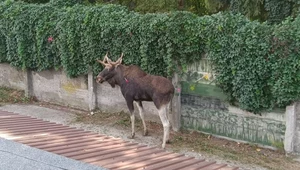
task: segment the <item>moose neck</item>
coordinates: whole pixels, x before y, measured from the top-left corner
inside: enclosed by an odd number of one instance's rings
[[[114,77],[116,84],[120,86],[120,87],[126,83],[127,83],[126,80],[125,76],[124,78],[124,73],[126,72],[127,66],[121,65],[119,65],[116,69],[117,73]]]

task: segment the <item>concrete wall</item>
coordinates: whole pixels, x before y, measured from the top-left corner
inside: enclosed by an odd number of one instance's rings
[[[252,113],[248,113],[237,108],[230,106],[219,99],[214,98],[210,97],[204,97],[186,94],[182,94],[181,112],[182,120],[182,126],[185,128],[195,130],[220,136],[237,140],[250,142],[273,147],[282,147],[284,139],[285,131],[285,124],[284,113],[263,113],[262,116],[255,115]]]
[[[25,78],[26,76],[26,72],[21,70],[18,70],[14,68],[7,64],[0,64],[0,86],[10,87],[13,88],[18,89],[25,90],[26,86]]]
[[[188,67],[187,71],[181,78],[181,86],[182,90],[181,95],[181,122],[183,128],[195,130],[235,140],[250,142],[272,147],[282,148],[284,143],[285,133],[286,127],[284,110],[275,111],[270,113],[262,113],[262,116],[256,115],[253,114],[227,104],[226,95],[222,93],[222,90],[215,86],[214,82],[216,75],[212,72],[212,67],[208,59],[203,59],[198,63],[194,63]]]
[[[295,145],[294,152],[299,154],[300,156],[300,103],[296,103],[296,111],[295,115],[296,119],[296,128],[294,133],[296,134],[294,134],[295,140]]]
[[[300,155],[300,103],[298,102],[296,102],[286,108],[286,128],[285,135],[284,146],[285,150],[287,153],[298,154]]]
[[[120,89],[119,85],[114,88],[111,87],[108,83],[104,82],[103,84],[97,84],[97,91],[96,89],[97,99],[96,106],[102,110],[104,111],[117,112],[123,111],[125,112],[129,112],[127,106],[126,102],[120,90]],[[160,123],[160,119],[158,115],[158,112],[156,108],[153,103],[154,102],[143,102],[143,106],[145,110],[145,119],[148,120]],[[134,103],[135,111],[135,115],[139,116],[138,110]]]
[[[82,76],[73,79],[69,79],[64,72],[60,70],[60,71],[51,70],[49,71],[35,72],[31,72],[31,77],[32,90],[31,92],[33,96],[37,97],[38,100],[59,104],[63,105],[67,105],[78,108],[82,109],[87,110],[89,109],[88,100],[88,89],[86,81],[86,77]]]
[[[85,110],[93,110],[97,108],[104,111],[113,112],[119,112],[121,111],[128,112],[127,106],[125,100],[122,95],[119,87],[113,88],[107,83],[100,84],[96,84],[92,75],[80,76],[79,77],[70,79],[62,70],[54,71],[56,70],[50,70],[39,72],[17,70],[9,65],[7,64],[0,64],[0,86],[4,86],[24,90],[30,95],[35,96],[38,100],[68,106]],[[152,102],[143,102],[145,110],[145,119],[161,123],[160,121],[157,110]],[[138,111],[136,107],[135,113],[138,117]]]
[[[172,102],[172,108],[169,117],[174,130],[179,130],[180,126],[187,129],[192,129],[234,139],[257,143],[269,146],[282,147],[283,141],[285,150],[292,153],[300,153],[300,104],[296,103],[286,108],[286,113],[265,113],[261,116],[254,115],[231,106],[224,102],[226,96],[220,92],[220,90],[213,85],[214,74],[205,71],[210,70],[204,65],[208,63],[199,65],[195,64],[189,71],[188,74],[181,77],[174,76],[173,83],[175,86],[175,95]],[[125,100],[120,91],[119,87],[112,88],[108,83],[96,84],[91,73],[87,75],[72,79],[68,78],[62,70],[57,71],[53,70],[38,72],[16,70],[16,69],[7,64],[0,64],[0,86],[4,86],[19,89],[25,90],[27,94],[36,96],[39,100],[69,106],[86,110],[92,110],[96,108],[102,110],[111,112],[128,111]],[[152,102],[144,102],[146,120],[160,122],[157,111]],[[137,108],[135,112],[138,116]],[[196,72],[197,69],[202,71]],[[206,75],[204,80],[203,75]]]

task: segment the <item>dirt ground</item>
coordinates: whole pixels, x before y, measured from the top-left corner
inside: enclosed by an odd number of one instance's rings
[[[292,157],[286,157],[284,151],[280,150],[276,151],[259,147],[255,145],[251,144],[240,143],[219,138],[193,131],[183,130],[179,132],[171,131],[170,135],[171,143],[167,145],[167,150],[179,153],[183,153],[190,156],[212,160],[217,160],[221,163],[226,163],[238,166],[244,169],[265,169],[284,170],[289,169],[293,170],[300,169],[300,163],[293,160]],[[112,136],[119,137],[126,140],[131,131],[131,126],[129,116],[125,113],[107,113],[97,112],[93,115],[82,113],[76,113],[77,117],[72,124],[80,123],[97,126],[101,126],[114,129],[117,131],[107,130],[105,133]],[[137,121],[136,126],[136,140],[134,141],[152,146],[161,146],[163,130],[160,124],[153,122],[146,122],[149,132],[149,136],[142,136],[143,128],[141,121]]]
[[[256,146],[258,145],[241,143],[218,138],[213,136],[193,131],[183,130],[179,132],[175,132],[171,130],[170,138],[172,143],[165,146],[167,150],[172,152],[183,153],[189,156],[193,156],[199,158],[204,158],[209,160],[213,160],[218,162],[240,167],[241,169],[254,170],[272,169],[273,170],[296,170],[300,169],[300,163],[294,160],[295,157],[291,156],[286,156],[283,150],[278,150],[276,151]],[[24,98],[22,92],[6,89],[2,91],[0,87],[0,106],[5,107],[6,104],[11,103],[22,103],[28,105],[35,105],[65,112],[66,116],[59,115],[59,119],[53,119],[53,121],[84,129],[130,141],[134,141],[143,144],[160,147],[161,146],[163,130],[161,125],[157,123],[148,121],[146,122],[149,133],[148,137],[142,135],[143,129],[142,123],[137,118],[136,123],[136,135],[135,139],[127,139],[131,131],[130,119],[128,113],[108,113],[97,111],[92,115],[88,112],[60,106],[34,101],[36,100]]]

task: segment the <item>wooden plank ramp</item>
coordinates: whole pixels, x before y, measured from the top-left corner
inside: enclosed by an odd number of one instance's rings
[[[237,170],[239,167],[231,167],[226,164],[219,164],[214,161],[207,161],[204,159],[198,159],[180,154],[165,151],[165,150],[155,147],[151,147],[99,134],[55,123],[10,112],[0,111],[0,137],[11,140],[33,147],[60,155],[73,159],[100,166],[108,169],[119,170],[137,170],[141,169],[152,170],[221,170]]]

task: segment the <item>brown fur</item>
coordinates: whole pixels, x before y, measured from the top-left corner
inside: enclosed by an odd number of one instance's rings
[[[104,61],[98,61],[106,67],[99,73],[97,77],[97,82],[100,83],[107,81],[114,88],[116,84],[120,86],[122,94],[126,101],[129,110],[131,114],[132,126],[132,137],[134,137],[134,117],[133,113],[134,109],[133,102],[136,101],[140,110],[140,115],[143,108],[142,101],[153,101],[158,111],[164,127],[164,132],[163,149],[165,146],[165,144],[169,137],[169,121],[167,117],[167,112],[166,110],[174,94],[174,87],[171,81],[164,77],[160,76],[151,75],[146,73],[137,66],[133,65],[127,66],[121,64],[122,56],[118,60],[117,62],[111,62],[105,55]],[[144,134],[147,134],[147,132],[144,120],[142,118],[145,129],[144,130]],[[109,61],[106,65],[105,60]]]

